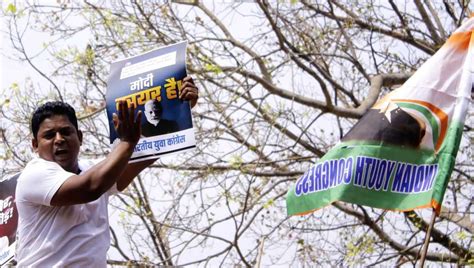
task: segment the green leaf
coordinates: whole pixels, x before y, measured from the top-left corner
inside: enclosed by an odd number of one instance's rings
[[[273,205],[274,204],[274,200],[272,199],[268,200],[263,206],[266,210],[267,209]]]
[[[11,13],[13,14],[16,14],[17,10],[16,5],[15,5],[12,3],[11,3],[7,6],[6,11]]]
[[[19,91],[19,87],[18,83],[14,82],[10,85],[11,90],[16,91],[14,92],[18,92]]]
[[[240,168],[243,163],[243,159],[239,156],[238,155],[234,155],[229,161],[229,162],[232,167],[233,168],[237,169]]]
[[[207,65],[206,63],[204,67],[207,71],[214,72],[216,74],[222,73],[222,69],[218,66],[213,64],[207,63]]]
[[[4,106],[7,107],[8,107],[10,103],[10,99],[6,98],[8,99],[6,99],[2,102],[0,102],[0,107]]]
[[[456,235],[459,239],[464,240],[464,239],[468,238],[468,236],[466,232],[462,231],[458,232]]]

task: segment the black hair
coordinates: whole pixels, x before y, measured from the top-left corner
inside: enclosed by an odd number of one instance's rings
[[[155,99],[149,101],[152,101],[153,105],[153,108],[158,109],[159,113],[158,111],[160,117],[161,117],[163,112],[163,108],[161,102]]]
[[[31,121],[31,128],[34,138],[37,139],[37,134],[41,123],[46,119],[51,117],[55,115],[63,115],[67,116],[69,120],[74,126],[78,131],[78,126],[77,119],[74,108],[73,108],[68,104],[64,102],[58,101],[50,101],[52,102],[47,102],[37,108],[33,114]]]

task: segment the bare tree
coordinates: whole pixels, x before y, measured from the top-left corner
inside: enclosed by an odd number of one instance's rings
[[[158,1],[87,1],[80,3],[65,0],[49,5],[32,2],[21,5],[9,5],[4,11],[8,24],[8,34],[17,58],[26,62],[36,73],[34,77],[2,89],[1,116],[8,128],[2,127],[3,155],[2,174],[20,170],[30,158],[28,120],[35,106],[46,99],[60,99],[70,102],[79,111],[81,127],[86,135],[81,156],[95,158],[104,156],[109,151],[108,130],[104,109],[104,98],[109,65],[114,60],[182,40],[188,40],[187,69],[198,80],[201,98],[193,113],[198,143],[196,151],[159,160],[133,183],[127,192],[113,200],[112,223],[112,248],[109,263],[115,265],[176,265],[295,266],[400,265],[416,263],[427,227],[428,211],[401,213],[342,203],[338,203],[303,217],[286,217],[285,197],[288,187],[344,135],[357,120],[378,98],[404,82],[427,59],[433,54],[472,11],[471,1],[272,1],[221,3],[194,0]],[[433,230],[427,261],[465,265],[473,262],[472,246],[473,138],[471,109],[466,122],[463,141],[445,199],[443,211]],[[40,51],[27,50],[37,31],[50,34]]]

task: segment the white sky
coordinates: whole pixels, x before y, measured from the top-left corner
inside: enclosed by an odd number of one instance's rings
[[[30,66],[26,63],[15,60],[15,56],[12,56],[12,50],[10,42],[6,34],[5,18],[1,17],[0,20],[1,25],[0,32],[1,36],[0,41],[0,87],[3,89],[7,89],[13,82],[22,85],[26,77],[33,75],[35,83],[47,85],[46,80],[34,72]],[[241,22],[248,22],[248,17],[244,19],[236,17],[228,17],[228,23],[235,25],[232,29],[232,33],[236,36],[243,36],[251,34],[251,31],[246,28],[250,23],[246,25]],[[48,40],[49,36],[48,34],[35,33],[28,38],[35,41],[29,43],[29,53],[40,50],[43,43]],[[224,224],[216,226],[213,230],[214,234],[218,234],[219,236],[232,235],[231,233]],[[192,260],[201,256],[182,256],[181,261],[185,260]],[[40,61],[36,60],[36,62],[40,62],[43,66],[43,67],[48,65],[48,61]],[[4,10],[6,6],[10,1],[3,1],[1,5]],[[221,1],[220,3],[226,5],[232,2],[230,1]],[[244,3],[242,8],[248,8],[249,3]],[[112,213],[111,218],[113,219],[117,217],[117,214]],[[3,150],[2,145],[0,145],[0,156]],[[197,249],[195,254],[199,254],[200,249]],[[4,98],[3,95],[0,99],[1,104]],[[0,117],[0,127],[2,127],[2,120]],[[240,23],[232,23],[232,21],[237,21]],[[113,252],[111,256],[115,256]]]

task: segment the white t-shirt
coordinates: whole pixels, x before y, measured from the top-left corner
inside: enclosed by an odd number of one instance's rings
[[[107,205],[109,195],[117,191],[115,186],[96,200],[89,203],[67,206],[50,206],[51,199],[62,184],[67,179],[75,174],[63,170],[57,163],[37,158],[29,162],[18,179],[16,190],[16,205],[19,213],[18,232],[18,243],[16,258],[20,267],[28,266],[39,267],[106,267],[106,254],[110,244],[110,240]],[[83,172],[93,164],[80,161],[78,166]]]

